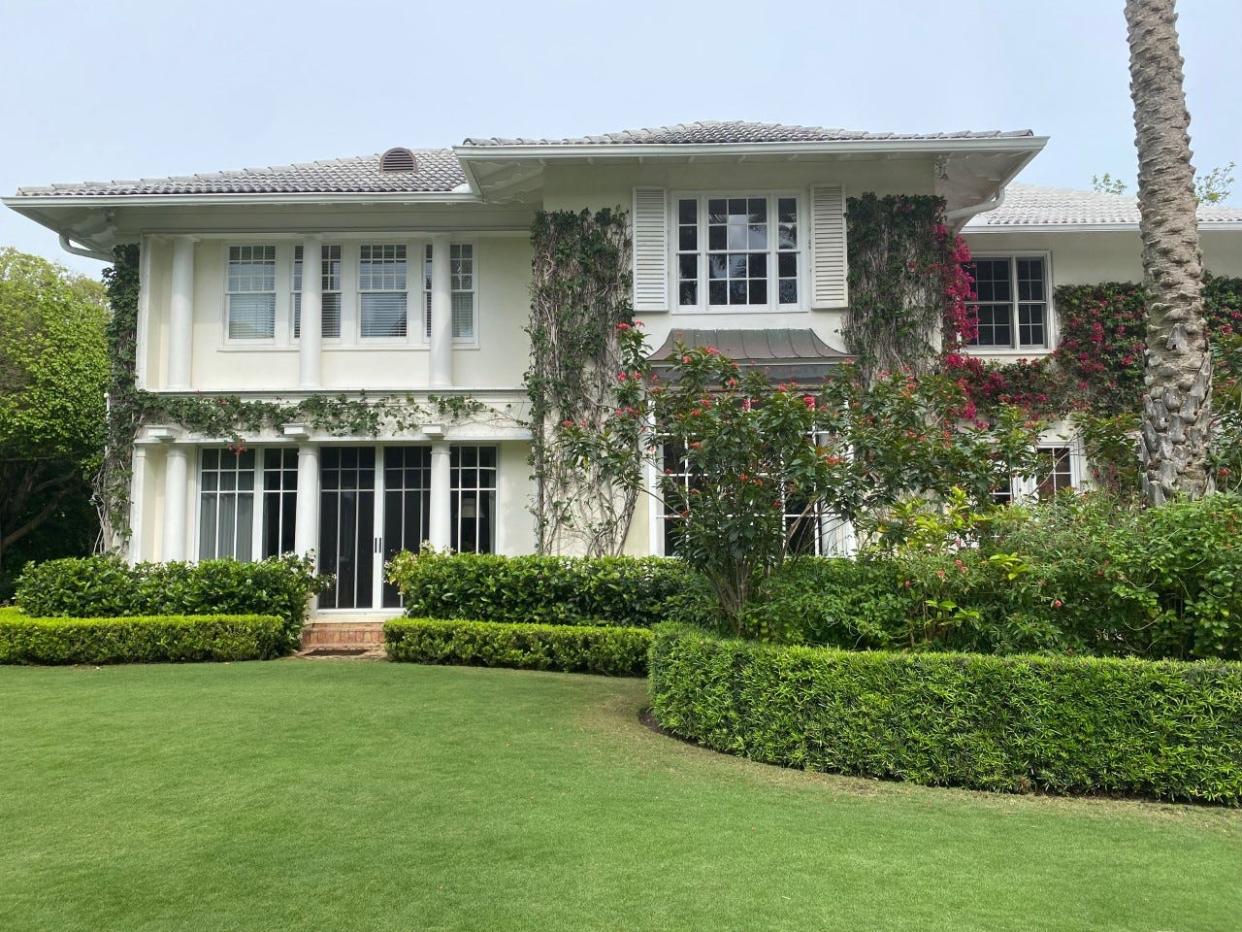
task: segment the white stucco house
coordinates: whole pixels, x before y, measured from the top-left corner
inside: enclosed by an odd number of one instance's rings
[[[865,192],[941,195],[976,258],[982,328],[972,352],[1010,359],[1047,354],[1059,338],[1053,289],[1062,284],[1141,279],[1137,208],[1130,197],[1039,188],[1019,183],[1022,171],[1048,141],[1029,132],[874,133],[744,122],[709,122],[567,139],[470,138],[450,149],[394,149],[379,155],[190,176],[23,188],[4,204],[59,233],[65,249],[106,259],[118,243],[141,243],[137,380],[147,391],[293,400],[314,393],[468,396],[510,416],[429,424],[386,436],[332,437],[296,425],[247,437],[245,452],[231,452],[220,437],[196,436],[174,425],[147,425],[135,440],[130,555],[134,559],[254,558],[291,549],[317,552],[321,567],[338,575],[337,587],[319,600],[320,615],[374,612],[399,603],[381,577],[385,557],[427,539],[437,546],[515,554],[534,549],[523,374],[527,367],[531,226],[534,210],[623,207],[632,212],[635,308],[656,348],[675,330],[753,355],[765,365],[810,374],[844,354],[840,330],[847,306],[845,198]],[[1200,215],[1206,266],[1218,274],[1242,275],[1242,210],[1205,208]],[[1085,469],[1072,437],[1048,433],[1050,483],[1081,484]],[[641,500],[628,541],[633,553],[664,552],[664,516]],[[302,275],[307,256],[320,256],[321,275]]]

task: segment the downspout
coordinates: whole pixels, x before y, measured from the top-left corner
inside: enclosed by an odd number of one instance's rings
[[[115,257],[108,253],[82,246],[77,246],[72,243],[68,234],[62,233],[58,235],[61,248],[74,255],[90,258],[109,263],[115,262]]]

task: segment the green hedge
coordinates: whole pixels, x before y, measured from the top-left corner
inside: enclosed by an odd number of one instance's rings
[[[401,553],[389,564],[389,579],[401,590],[408,617],[459,618],[485,618],[497,622],[648,627],[674,616],[686,620],[678,605],[692,600],[701,587],[694,576],[681,561],[666,558],[517,556],[469,554]]]
[[[645,674],[651,631],[641,628],[555,625],[424,619],[395,619],[384,626],[385,645],[390,659],[417,663],[452,664],[577,672],[622,676],[641,676]]]
[[[197,562],[146,563],[130,566],[114,557],[71,558],[27,565],[18,580],[16,602],[29,616],[86,618],[184,615],[276,615],[284,620],[286,649],[295,649],[311,597],[322,590],[328,578],[315,575],[309,561],[289,555],[256,562],[240,562],[228,559]]]
[[[285,652],[285,624],[279,617],[256,615],[227,615],[91,618],[32,618],[16,610],[0,610],[0,664],[87,664],[267,660]]]
[[[992,790],[1138,794],[1175,799],[1242,804],[1242,664],[1222,661],[1184,662],[1055,657],[841,651],[827,648],[783,647],[720,639],[688,626],[666,625],[656,628],[650,658],[650,691],[654,716],[667,731],[716,749],[783,766]]]

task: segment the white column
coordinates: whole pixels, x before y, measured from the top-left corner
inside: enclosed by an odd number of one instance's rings
[[[177,561],[186,559],[186,532],[188,449],[184,446],[173,445],[166,448],[162,556],[163,561]]]
[[[150,556],[142,552],[142,539],[144,528],[144,508],[146,493],[147,448],[143,446],[134,446],[132,457],[129,525],[130,537],[128,544],[128,563],[138,563]]]
[[[430,383],[433,388],[447,388],[453,385],[452,358],[451,283],[450,272],[450,239],[446,234],[432,237],[432,268],[431,327],[429,344],[430,360]]]
[[[429,535],[431,544],[437,549],[445,549],[451,546],[451,514],[450,445],[444,441],[433,443],[431,456]]]
[[[319,479],[319,447],[312,445],[303,444],[298,447],[298,473],[296,499],[295,538],[295,549],[299,555],[304,556],[317,549],[318,543]]]
[[[190,386],[194,276],[194,237],[178,236],[174,238],[171,284],[169,353],[165,384],[169,390],[188,390]]]
[[[316,390],[320,385],[322,294],[322,241],[320,236],[309,235],[304,238],[301,286],[299,373],[301,389]]]

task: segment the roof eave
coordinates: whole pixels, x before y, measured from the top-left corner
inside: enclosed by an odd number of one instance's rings
[[[1066,232],[1103,233],[1116,232],[1139,233],[1139,226],[1135,223],[1076,223],[1062,222],[1057,223],[1003,224],[991,224],[974,227],[968,225],[961,231],[965,235],[972,235],[988,233],[1049,233]],[[1242,230],[1242,221],[1220,221],[1216,222],[1199,222],[1199,233],[1218,231],[1235,231]]]
[[[265,205],[299,204],[362,203],[372,202],[412,204],[482,202],[476,193],[468,192],[284,192],[280,193],[237,193],[151,194],[136,195],[114,194],[19,194],[0,198],[0,203],[19,211],[23,207],[59,206],[98,207],[176,205],[218,205],[224,203],[235,203]]]

